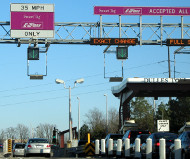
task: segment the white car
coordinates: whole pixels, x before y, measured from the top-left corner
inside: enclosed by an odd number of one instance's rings
[[[48,141],[47,139],[39,138],[31,138],[33,139],[28,139],[28,141],[25,146],[24,155],[26,157],[28,157],[32,155],[37,155],[41,156],[42,155],[48,157],[52,156],[51,155],[51,146]]]
[[[23,143],[15,143],[13,147],[13,157],[20,156],[24,156],[24,152],[25,144]]]

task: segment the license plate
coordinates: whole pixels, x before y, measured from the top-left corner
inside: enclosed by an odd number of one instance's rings
[[[42,148],[44,146],[38,145],[37,148]]]

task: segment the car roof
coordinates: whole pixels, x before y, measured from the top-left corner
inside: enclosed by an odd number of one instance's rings
[[[165,132],[156,132],[154,133],[151,134],[175,134],[177,133]]]
[[[18,144],[26,144],[24,143],[14,143],[15,145]]]

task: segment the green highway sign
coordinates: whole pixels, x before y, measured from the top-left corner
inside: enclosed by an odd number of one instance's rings
[[[28,60],[39,60],[39,48],[29,47],[28,50]]]
[[[128,47],[117,47],[117,59],[119,59],[123,60],[128,59]]]

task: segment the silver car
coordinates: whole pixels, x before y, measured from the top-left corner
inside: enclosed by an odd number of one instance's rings
[[[23,143],[15,143],[13,146],[13,157],[20,156],[24,156],[24,152],[25,144]]]
[[[26,157],[33,155],[40,155],[40,156],[42,155],[48,157],[52,156],[51,155],[51,147],[47,139],[39,138],[31,138],[33,139],[28,139],[28,141],[25,146],[24,155]]]

